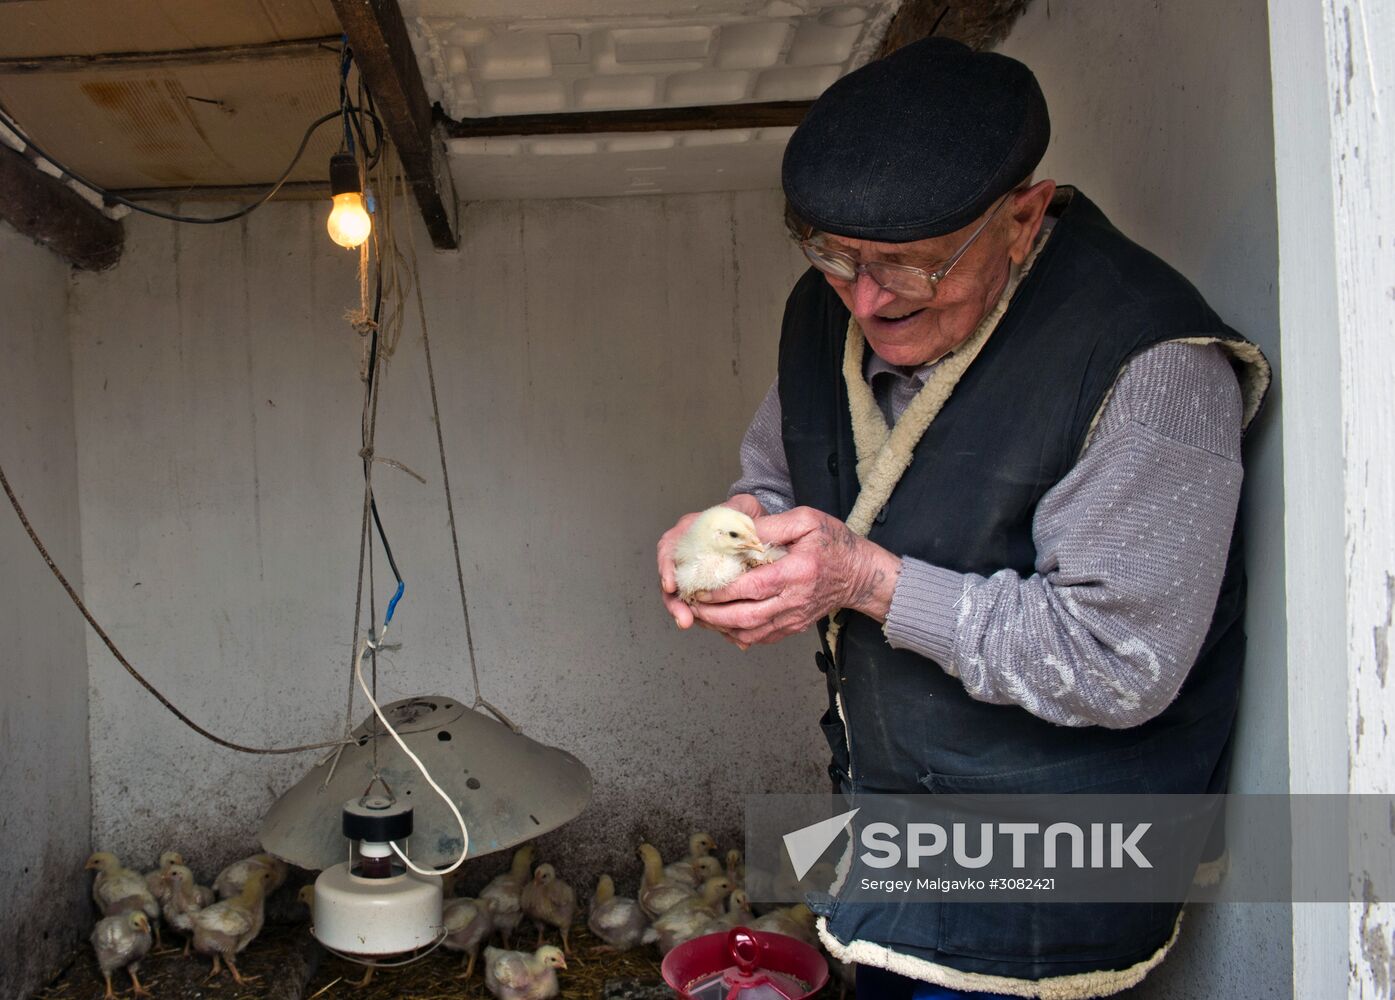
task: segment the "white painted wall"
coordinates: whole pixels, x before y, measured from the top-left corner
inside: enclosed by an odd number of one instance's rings
[[[815,722],[823,697],[810,650],[793,644],[742,654],[708,633],[677,633],[658,602],[653,543],[678,514],[718,501],[735,475],[738,438],[773,375],[782,301],[801,266],[782,229],[776,193],[482,204],[464,208],[461,252],[421,258],[484,693],[535,737],[573,751],[593,769],[597,796],[591,811],[544,847],[577,869],[603,863],[634,874],[633,847],[643,834],[675,850],[694,822],[734,835],[744,791],[822,790],[824,750]],[[345,700],[360,506],[358,339],[341,317],[355,303],[354,258],[327,241],[320,205],[270,205],[244,224],[200,229],[129,217],[127,255],[114,271],[75,278],[71,313],[88,597],[121,646],[171,698],[215,732],[244,742],[285,744],[338,735]],[[251,845],[261,813],[311,762],[225,753],[182,728],[93,647],[91,727],[95,842],[149,862],[166,847],[181,847],[203,872]],[[428,476],[428,487],[382,465],[375,474],[380,506],[409,588],[393,625],[402,647],[384,673],[385,694],[471,693],[419,340],[411,324],[385,379],[377,451]]]
[[[1085,0],[1035,0],[1000,49],[1035,69],[1052,113],[1053,139],[1040,175],[1079,185],[1122,230],[1184,272],[1230,324],[1260,345],[1279,370],[1277,246],[1267,17],[1264,0],[1096,3]],[[1288,789],[1287,706],[1284,569],[1283,434],[1278,383],[1264,413],[1252,429],[1246,448],[1246,490],[1243,502],[1250,586],[1247,626],[1250,638],[1232,790],[1277,793]],[[1138,995],[1153,997],[1290,997],[1290,912],[1288,906],[1192,907],[1176,953],[1138,989]]]
[[[87,730],[87,666],[82,621],[40,559],[6,501],[0,498],[0,635],[5,636],[0,661],[0,833],[6,845],[0,883],[0,997],[23,997],[41,983],[71,946],[90,909],[82,867],[89,850],[90,793]],[[68,271],[63,261],[0,224],[0,298],[6,313],[0,328],[0,419],[6,432],[0,440],[0,461],[35,527],[75,586],[81,587],[76,462],[71,386],[72,371],[65,319]]]

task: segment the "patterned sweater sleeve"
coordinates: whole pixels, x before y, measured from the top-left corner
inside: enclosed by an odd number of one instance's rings
[[[740,448],[741,476],[729,489],[728,497],[741,493],[753,494],[761,503],[767,514],[782,513],[794,507],[791,480],[782,438],[781,411],[777,379],[770,387],[755,414],[743,438]]]
[[[1088,446],[1072,470],[1042,498],[1034,515],[1035,572],[1025,579],[1009,569],[988,577],[954,572],[906,557],[884,630],[890,644],[932,658],[979,700],[1020,706],[1042,718],[1061,725],[1124,728],[1139,725],[1163,711],[1175,696],[1198,653],[1209,627],[1224,570],[1241,487],[1241,396],[1225,354],[1213,346],[1162,343],[1136,358],[1119,377]]]

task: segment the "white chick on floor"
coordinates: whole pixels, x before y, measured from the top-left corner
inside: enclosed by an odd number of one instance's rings
[[[206,905],[211,905],[211,900],[206,904],[199,890],[204,888],[197,885],[191,870],[182,864],[172,864],[167,872],[169,890],[162,904],[162,913],[165,920],[171,927],[186,938],[183,956],[188,957],[192,945],[194,916]]]
[[[260,870],[267,870],[272,876],[265,884],[265,894],[269,895],[281,886],[286,880],[288,869],[287,864],[269,853],[262,853],[235,862],[223,869],[216,878],[213,884],[213,888],[219,899],[225,900],[240,894],[251,874]]]
[[[700,885],[705,879],[721,872],[720,866],[715,870],[710,870],[710,866],[702,866],[702,871],[698,870],[701,859],[709,858],[711,852],[717,846],[711,835],[704,832],[694,832],[689,839],[689,853],[684,859],[665,865],[664,872],[666,877],[675,881],[686,882],[696,887]]]
[[[446,933],[442,945],[446,950],[463,952],[462,963],[464,970],[460,978],[468,979],[473,972],[480,946],[492,934],[494,927],[492,913],[488,903],[480,900],[463,897],[448,899],[443,907],[443,923]]]
[[[160,906],[140,873],[123,867],[117,857],[109,852],[95,852],[88,859],[84,868],[99,872],[93,882],[92,897],[103,914],[108,917],[136,911],[144,913],[156,936],[157,947],[161,945],[159,928]]]
[[[113,973],[124,965],[132,981],[134,997],[147,997],[151,995],[142,985],[137,976],[139,962],[151,948],[150,926],[145,914],[138,910],[98,920],[90,939],[106,982],[106,990],[103,1000],[115,1000],[112,978]]]
[[[692,604],[699,594],[719,589],[734,581],[749,568],[777,560],[785,554],[783,547],[763,544],[757,535],[753,520],[746,514],[723,506],[715,506],[702,512],[674,548],[675,580],[679,597]]]
[[[648,925],[648,920],[635,899],[615,895],[614,881],[608,873],[599,877],[595,894],[591,902],[588,923],[590,930],[605,943],[601,948],[605,950],[626,951],[638,945]]]
[[[728,931],[737,926],[746,925],[754,919],[746,892],[741,889],[735,889],[728,899],[728,908],[726,912],[712,919],[700,929],[698,936],[713,933]]]
[[[802,941],[814,947],[818,947],[819,943],[815,929],[816,918],[807,905],[801,903],[782,909],[772,911],[758,918],[750,924],[751,929],[782,934]]]
[[[554,867],[550,864],[541,864],[535,871],[531,882],[524,886],[520,898],[522,910],[534,923],[538,931],[538,946],[542,945],[545,923],[560,929],[564,955],[569,952],[569,932],[576,910],[575,892],[569,884],[557,877]]]
[[[510,870],[495,877],[481,890],[479,898],[490,905],[495,926],[507,948],[510,944],[512,934],[522,919],[521,894],[524,886],[529,883],[535,848],[529,843],[516,850],[512,858]]]
[[[236,895],[197,912],[193,917],[194,947],[200,953],[213,956],[213,964],[209,979],[219,976],[222,961],[226,963],[233,978],[239,986],[247,982],[237,968],[235,959],[260,932],[264,922],[264,900],[268,886],[275,877],[270,868],[262,867],[248,875],[242,890]]]
[[[146,873],[144,877],[148,889],[163,907],[167,904],[170,893],[169,871],[172,865],[184,865],[184,858],[179,852],[169,851],[162,853],[159,857],[159,866],[156,870]]]
[[[665,878],[662,859],[657,848],[647,843],[641,843],[637,850],[644,866],[638,898],[641,908],[651,918],[655,918],[684,900],[696,896],[696,890],[690,885]]]
[[[567,969],[565,957],[560,949],[554,946],[543,946],[532,953],[502,950],[491,947],[485,948],[485,983],[490,992],[500,1000],[549,1000],[560,995],[556,969]]]

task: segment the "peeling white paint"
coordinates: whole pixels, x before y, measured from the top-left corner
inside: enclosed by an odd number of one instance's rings
[[[1395,508],[1395,395],[1390,391],[1395,364],[1395,136],[1381,114],[1395,92],[1395,3],[1390,0],[1325,0],[1324,17],[1328,79],[1334,82],[1331,154],[1336,242],[1336,289],[1339,323],[1347,569],[1346,598],[1350,790],[1354,793],[1395,794],[1395,691],[1389,686],[1390,630],[1395,593]],[[1350,996],[1386,1000],[1395,995],[1395,901],[1376,899],[1365,871],[1352,872],[1355,883],[1364,887],[1350,919]]]

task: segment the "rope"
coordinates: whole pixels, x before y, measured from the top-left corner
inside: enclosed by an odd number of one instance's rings
[[[472,631],[470,614],[464,581],[452,491],[449,479],[437,390],[429,338],[429,333],[414,240],[409,240],[408,246],[411,257],[410,268],[422,334],[425,361],[444,488],[453,553],[475,698],[472,708],[485,708],[501,722],[515,732],[521,732],[520,728],[482,695],[478,675],[476,651]]]
[[[215,735],[194,721],[171,702],[132,665],[92,614],[55,562],[34,529],[10,484],[2,466],[0,466],[0,483],[28,536],[47,566],[85,619],[113,656],[130,675],[168,710],[193,731],[214,743],[234,751],[251,754],[280,755],[343,746],[347,740],[336,740],[279,748],[262,748],[246,746]]]

